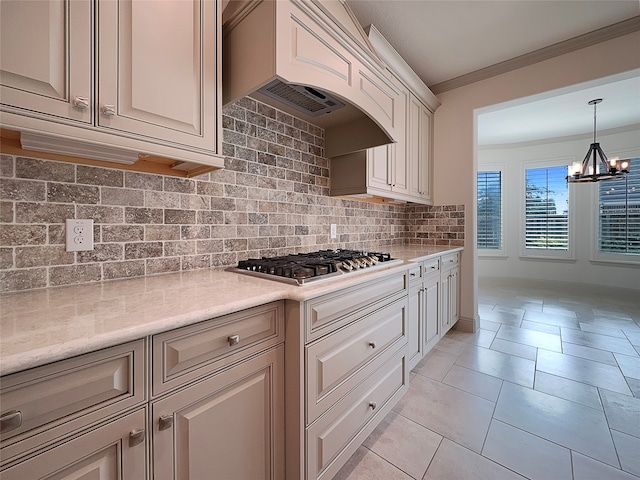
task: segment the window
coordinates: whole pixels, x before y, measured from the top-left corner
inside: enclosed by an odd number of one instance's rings
[[[502,250],[502,171],[479,171],[477,177],[477,249]]]
[[[557,166],[525,169],[525,251],[536,252],[569,251],[569,201],[568,186],[565,178],[569,168],[565,165]]]
[[[622,178],[598,182],[598,243],[597,248],[599,253],[620,254],[640,254],[640,158],[635,158],[630,161],[629,174]]]

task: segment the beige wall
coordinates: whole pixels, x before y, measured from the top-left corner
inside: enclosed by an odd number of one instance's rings
[[[474,157],[474,110],[480,108],[589,81],[635,69],[640,67],[640,32],[636,32],[504,74],[440,94],[441,106],[436,112],[435,119],[434,155],[435,161],[435,180],[434,192],[436,204],[465,204],[467,215],[465,238],[467,239],[462,261],[462,279],[461,314],[463,319],[477,319],[477,285],[475,237],[475,195],[476,161]]]

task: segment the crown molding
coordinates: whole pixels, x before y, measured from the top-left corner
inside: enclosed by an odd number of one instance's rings
[[[635,32],[640,31],[640,15],[593,31],[531,52],[439,83],[428,87],[435,95],[474,83],[485,79],[521,68],[593,45]]]

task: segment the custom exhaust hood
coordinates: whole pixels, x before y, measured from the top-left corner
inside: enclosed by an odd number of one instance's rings
[[[399,138],[402,119],[398,118],[400,93],[388,78],[384,63],[375,53],[366,35],[343,0],[236,0],[228,3],[223,15],[223,101],[225,105],[246,96],[250,96],[325,129],[325,156],[331,157],[394,142]]]

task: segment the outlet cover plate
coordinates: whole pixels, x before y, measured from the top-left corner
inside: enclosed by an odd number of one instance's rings
[[[94,249],[93,240],[93,219],[66,219],[66,251],[90,251]]]

